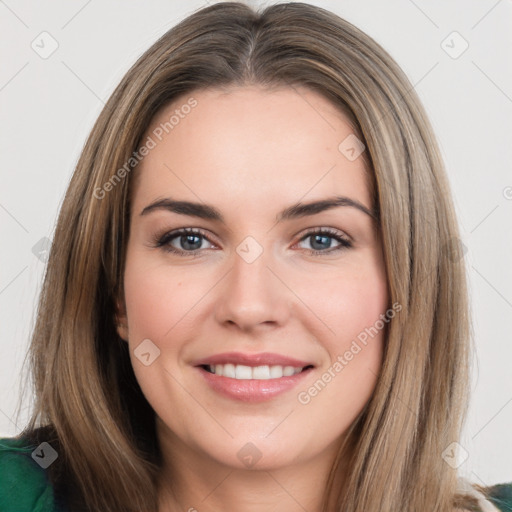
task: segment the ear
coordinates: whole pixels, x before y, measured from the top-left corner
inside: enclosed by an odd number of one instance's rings
[[[115,323],[116,329],[119,335],[124,341],[128,342],[128,323],[127,319],[126,308],[124,300],[117,299],[115,302]]]

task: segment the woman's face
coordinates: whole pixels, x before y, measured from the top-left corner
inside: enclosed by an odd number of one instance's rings
[[[344,433],[370,399],[381,366],[388,299],[381,244],[370,213],[372,206],[359,145],[347,120],[330,102],[311,90],[287,88],[270,91],[258,87],[201,90],[178,99],[157,114],[143,139],[147,154],[134,172],[138,174],[133,197],[124,281],[125,303],[119,318],[127,325],[118,329],[121,336],[129,343],[132,365],[141,389],[156,413],[159,439],[166,450],[233,467],[270,469],[332,457]],[[338,206],[322,207],[322,201],[344,198]]]

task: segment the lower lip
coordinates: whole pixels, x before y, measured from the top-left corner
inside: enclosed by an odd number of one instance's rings
[[[264,380],[252,379],[240,380],[217,375],[209,372],[201,367],[197,367],[203,377],[211,388],[215,391],[229,398],[245,402],[262,402],[270,399],[292,389],[306,377],[313,368],[309,368],[299,373],[292,376]]]

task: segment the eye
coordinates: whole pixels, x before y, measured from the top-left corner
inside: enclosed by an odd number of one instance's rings
[[[181,255],[187,255],[198,256],[200,252],[203,240],[209,240],[202,230],[194,228],[183,228],[181,229],[165,233],[161,236],[157,236],[155,240],[155,246],[163,249],[164,251]]]
[[[330,228],[320,228],[318,229],[310,230],[302,237],[299,243],[307,240],[311,240],[312,249],[305,249],[309,254],[315,256],[329,254],[333,252],[347,249],[352,247],[352,242],[337,230]],[[338,242],[338,246],[332,247],[330,239],[334,239]]]

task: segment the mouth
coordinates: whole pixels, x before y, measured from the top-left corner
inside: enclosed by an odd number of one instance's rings
[[[204,365],[200,365],[201,368],[210,373],[215,375],[238,380],[262,380],[279,379],[283,377],[290,377],[298,374],[313,367],[313,365],[309,365],[296,367],[293,366],[271,365],[250,366],[238,364],[226,363],[227,364]]]
[[[293,389],[300,382],[315,368],[313,363],[271,353],[255,354],[227,353],[196,361],[194,365],[211,390],[220,395],[234,400],[252,403],[266,401]]]

